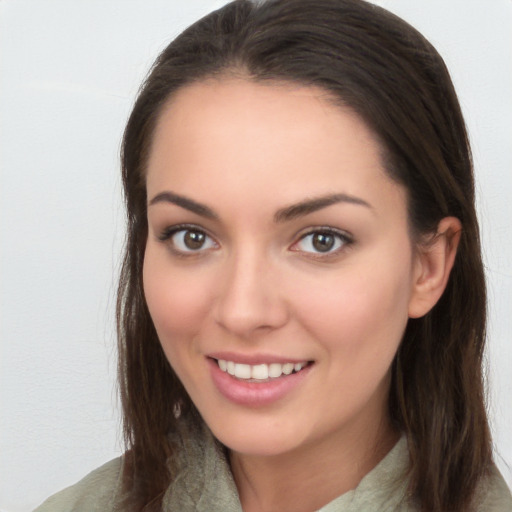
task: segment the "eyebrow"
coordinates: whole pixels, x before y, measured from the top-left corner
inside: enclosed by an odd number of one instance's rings
[[[289,221],[299,217],[307,215],[324,208],[339,203],[346,203],[363,206],[373,210],[371,205],[363,199],[353,196],[341,193],[338,193],[305,200],[300,202],[278,210],[274,216],[274,221],[277,223]]]
[[[218,215],[209,207],[184,196],[173,193],[173,192],[166,191],[156,195],[149,203],[149,206],[163,202],[174,204],[190,211],[206,218],[214,220],[218,220]]]
[[[274,223],[280,223],[288,221],[307,215],[324,208],[339,203],[347,203],[362,206],[373,209],[371,205],[363,199],[343,193],[338,193],[305,200],[278,210],[274,216]],[[159,203],[171,203],[204,217],[213,220],[218,220],[219,216],[209,207],[184,196],[169,191],[165,191],[158,194],[149,201],[149,206]]]

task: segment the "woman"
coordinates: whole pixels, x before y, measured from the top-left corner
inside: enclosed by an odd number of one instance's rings
[[[122,159],[129,231],[118,296],[119,370],[128,451],[122,459],[113,461],[42,505],[41,510],[140,510],[305,511],[388,510],[421,511],[512,510],[512,497],[492,462],[481,370],[485,330],[485,290],[475,209],[471,157],[459,105],[443,61],[427,41],[403,21],[377,7],[358,0],[283,0],[255,3],[237,0],[191,26],[163,51],[142,88],[125,130]]]

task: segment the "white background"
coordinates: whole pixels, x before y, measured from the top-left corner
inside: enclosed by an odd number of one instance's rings
[[[61,0],[0,0],[0,222],[1,236],[0,313],[0,511],[28,511],[52,493],[72,483],[103,462],[121,453],[119,414],[115,388],[115,340],[113,332],[113,306],[124,226],[119,178],[118,152],[122,131],[137,88],[157,53],[188,24],[224,2],[208,0]],[[510,399],[512,392],[512,210],[511,201],[512,189],[512,1],[506,0],[381,0],[377,2],[400,15],[422,31],[446,58],[466,116],[474,151],[478,183],[478,195],[490,297],[490,408],[498,463],[510,486],[512,474],[505,462],[512,463],[512,409]]]

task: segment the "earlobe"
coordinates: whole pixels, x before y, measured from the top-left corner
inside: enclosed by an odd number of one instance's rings
[[[445,289],[454,263],[461,234],[462,227],[460,221],[455,217],[444,217],[438,225],[437,232],[425,243],[418,247],[413,278],[413,286],[408,313],[410,318],[419,318],[428,313],[438,301]]]

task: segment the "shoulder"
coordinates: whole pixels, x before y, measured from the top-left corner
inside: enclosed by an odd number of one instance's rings
[[[122,466],[122,458],[120,457],[108,462],[90,473],[77,483],[57,493],[49,498],[37,508],[33,512],[113,512],[115,509],[115,498],[120,485],[121,472]]]
[[[477,491],[476,502],[476,512],[512,512],[512,497],[511,492],[497,468],[493,465],[490,470],[489,474],[481,483]]]

